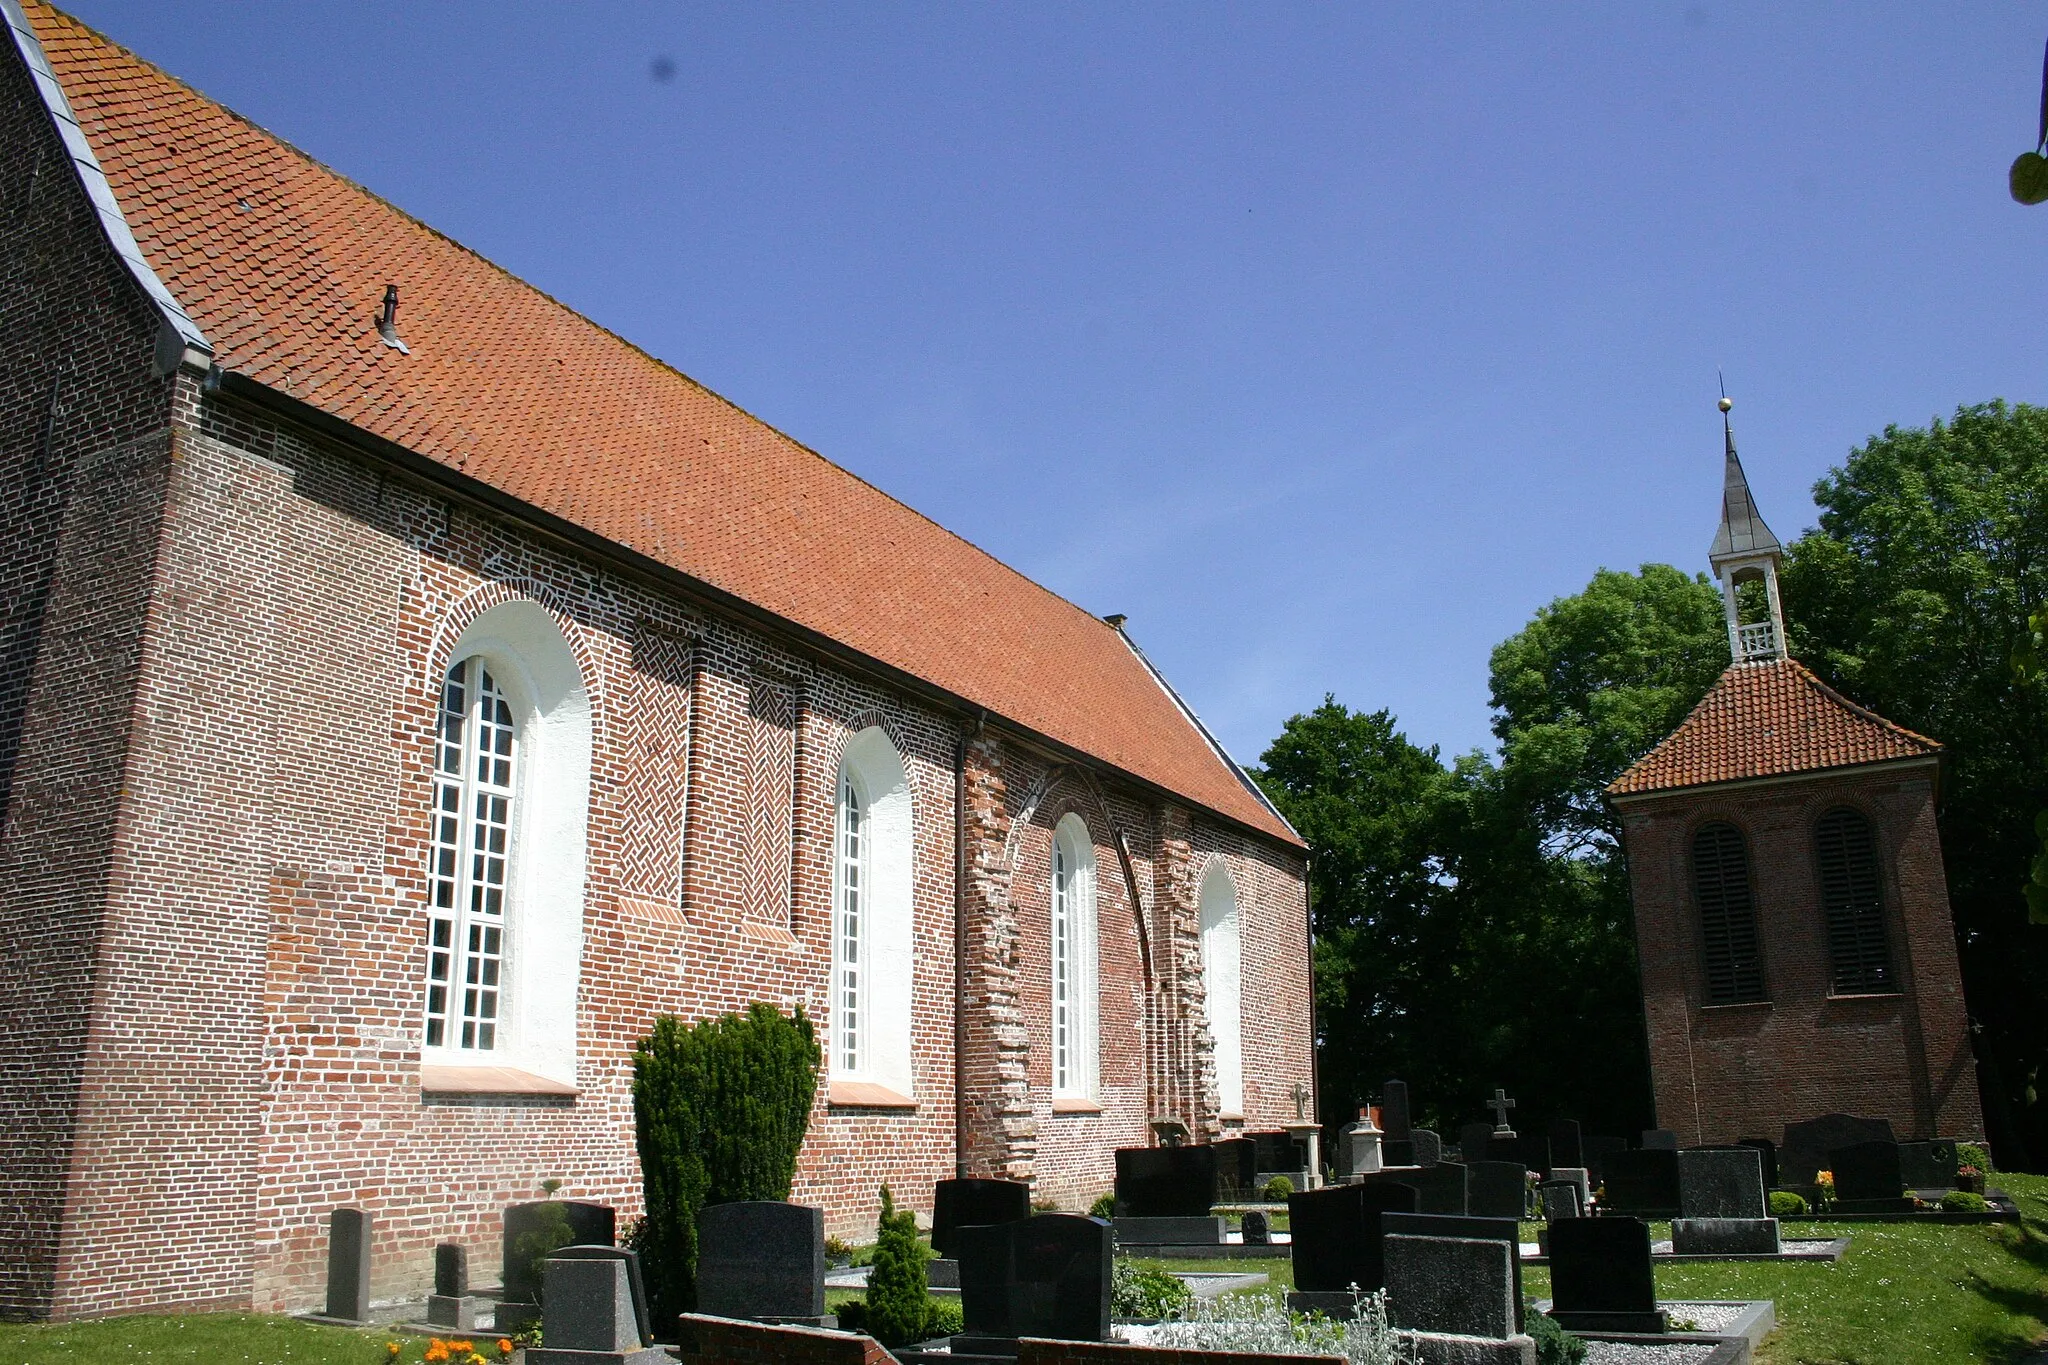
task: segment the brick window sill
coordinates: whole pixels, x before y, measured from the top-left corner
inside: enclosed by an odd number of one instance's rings
[[[1760,1000],[1713,1003],[1705,1003],[1698,1007],[1703,1011],[1727,1011],[1771,1008],[1774,1003],[1770,1000]]]
[[[879,1084],[849,1081],[831,1081],[828,1091],[828,1102],[832,1107],[914,1111],[919,1107],[915,1100]]]
[[[1242,1126],[1246,1121],[1246,1116],[1238,1112],[1225,1111],[1219,1113],[1218,1117],[1220,1124]]]
[[[1052,1110],[1053,1114],[1098,1115],[1103,1112],[1100,1104],[1092,1100],[1076,1097],[1057,1097],[1052,1100]]]
[[[1826,997],[1829,1002],[1889,1001],[1898,1001],[1904,997],[1904,991],[1884,991],[1880,992],[1831,993]]]
[[[575,1098],[580,1093],[576,1087],[510,1067],[429,1065],[421,1066],[422,1093],[433,1095],[526,1095]]]

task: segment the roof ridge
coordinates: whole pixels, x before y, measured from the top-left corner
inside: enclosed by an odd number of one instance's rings
[[[1827,698],[1861,718],[1928,748],[1932,751],[1942,751],[1945,746],[1940,742],[1894,722],[1847,697],[1829,685],[1800,660],[1789,657],[1779,662],[1791,665],[1797,675]]]
[[[1109,628],[1097,614],[1043,584],[959,532],[851,470],[635,342],[585,314],[472,247],[445,232],[275,132],[115,40],[47,0],[19,0],[26,6],[35,6],[220,111],[305,162],[309,167],[338,181],[495,272],[516,287],[525,290],[625,348],[664,373],[686,383],[708,397],[755,423],[835,472],[858,483],[975,552],[1031,588],[1105,629]]]

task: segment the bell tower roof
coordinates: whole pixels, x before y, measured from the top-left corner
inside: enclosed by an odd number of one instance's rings
[[[1758,512],[1734,443],[1728,413],[1733,403],[1724,396],[1720,402],[1724,423],[1725,464],[1722,520],[1709,552],[1710,563],[1718,574],[1723,564],[1743,559],[1782,555],[1783,546]]]

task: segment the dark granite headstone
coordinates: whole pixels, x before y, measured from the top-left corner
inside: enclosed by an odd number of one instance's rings
[[[1527,1215],[1527,1169],[1519,1162],[1497,1161],[1482,1161],[1469,1164],[1467,1211],[1471,1216],[1520,1220]]]
[[[1765,1185],[1763,1181],[1761,1153],[1750,1147],[1689,1148],[1678,1153],[1678,1165],[1681,1213],[1685,1219],[1762,1219],[1768,1216]]]
[[[1468,1163],[1489,1159],[1489,1149],[1494,1131],[1493,1125],[1485,1123],[1469,1123],[1461,1126],[1459,1147],[1463,1160]]]
[[[1778,1145],[1767,1139],[1745,1138],[1738,1141],[1737,1145],[1756,1149],[1761,1154],[1764,1180],[1767,1191],[1777,1188],[1779,1182]]]
[[[1650,1236],[1647,1224],[1633,1217],[1607,1217],[1561,1221],[1550,1226],[1548,1238],[1553,1304],[1549,1315],[1569,1331],[1639,1332],[1652,1333],[1666,1331],[1665,1315],[1657,1309]]]
[[[1660,1129],[1642,1130],[1640,1148],[1646,1150],[1677,1150],[1679,1145],[1676,1133],[1671,1130]]]
[[[1389,1212],[1416,1212],[1417,1191],[1406,1185],[1389,1181],[1334,1186],[1290,1195],[1289,1206],[1292,1263],[1296,1290],[1307,1292],[1335,1292],[1347,1290],[1353,1283],[1368,1294],[1384,1286],[1381,1228],[1382,1216]]]
[[[1564,1218],[1577,1218],[1584,1215],[1581,1187],[1574,1180],[1551,1180],[1543,1182],[1539,1188],[1541,1210],[1546,1223]]]
[[[994,1224],[1019,1221],[1030,1216],[1030,1186],[1023,1182],[994,1179],[962,1178],[935,1182],[931,1243],[936,1256],[948,1258],[956,1255],[953,1239],[953,1231],[961,1226]]]
[[[460,1297],[468,1294],[468,1261],[467,1248],[459,1243],[441,1243],[435,1247],[435,1294],[447,1297]]]
[[[1828,1151],[1870,1141],[1896,1141],[1889,1119],[1861,1117],[1836,1113],[1798,1123],[1786,1125],[1779,1155],[1780,1178],[1788,1186],[1811,1186],[1819,1169],[1825,1169]]]
[[[1608,1153],[1604,1159],[1601,1186],[1606,1193],[1602,1204],[1604,1211],[1650,1218],[1669,1218],[1677,1215],[1681,1207],[1676,1150],[1642,1149]]]
[[[1266,1213],[1259,1210],[1246,1211],[1241,1220],[1241,1233],[1243,1245],[1271,1245],[1270,1224]]]
[[[551,1349],[621,1351],[629,1353],[653,1346],[654,1340],[647,1293],[636,1251],[608,1245],[573,1246],[558,1249],[549,1259],[546,1272],[550,1284],[598,1286],[600,1293],[593,1295],[550,1292],[546,1295],[545,1338]],[[618,1342],[616,1346],[601,1344],[607,1340]]]
[[[1247,1138],[1232,1138],[1211,1143],[1216,1155],[1218,1192],[1222,1197],[1239,1200],[1251,1197],[1256,1193],[1257,1158],[1257,1144]]]
[[[486,1297],[470,1295],[467,1246],[451,1242],[437,1245],[435,1249],[435,1276],[433,1293],[427,1299],[426,1320],[429,1324],[458,1331],[474,1331],[485,1312],[490,1312],[490,1302]]]
[[[340,1321],[363,1322],[368,1320],[371,1252],[373,1225],[372,1215],[366,1210],[343,1207],[330,1212],[326,1306],[326,1316]]]
[[[1411,1130],[1410,1140],[1413,1145],[1413,1164],[1424,1167],[1433,1167],[1443,1160],[1441,1136],[1433,1130],[1417,1128]]]
[[[1381,1100],[1381,1127],[1387,1139],[1395,1141],[1408,1141],[1413,1128],[1408,1087],[1405,1082],[1393,1078],[1383,1084]]]
[[[1463,1217],[1469,1210],[1469,1168],[1461,1162],[1445,1161],[1431,1167],[1374,1173],[1361,1178],[1360,1184],[1398,1184],[1414,1189],[1418,1196],[1417,1212]]]
[[[823,1210],[777,1201],[743,1201],[703,1207],[698,1216],[697,1311],[718,1316],[777,1321],[807,1321],[814,1324],[825,1315]],[[955,1228],[956,1246],[963,1230]]]
[[[1388,1212],[1381,1216],[1382,1236],[1405,1235],[1439,1238],[1488,1239],[1506,1242],[1513,1270],[1513,1296],[1517,1332],[1523,1327],[1523,1301],[1520,1252],[1520,1226],[1517,1220]]]
[[[1868,1141],[1831,1149],[1826,1155],[1834,1178],[1835,1199],[1845,1206],[1867,1201],[1899,1201],[1905,1192],[1899,1144],[1888,1141]]]
[[[550,1202],[558,1203],[570,1229],[569,1245],[614,1245],[616,1241],[615,1213],[611,1207],[586,1201],[542,1201],[508,1206],[503,1215],[502,1257],[504,1298],[516,1302],[537,1302],[540,1296],[539,1268],[519,1245],[526,1234],[539,1231],[551,1223]]]
[[[1256,1152],[1255,1163],[1257,1171],[1288,1174],[1306,1171],[1308,1163],[1305,1143],[1286,1131],[1254,1132],[1246,1136],[1254,1143]]]
[[[1959,1165],[1955,1141],[1947,1139],[1899,1143],[1901,1169],[1906,1187],[1910,1189],[1954,1189]]]
[[[1488,1145],[1488,1160],[1515,1162],[1546,1177],[1552,1168],[1551,1142],[1546,1134],[1523,1133],[1512,1137],[1492,1136]]]
[[[954,1354],[976,1354],[976,1337],[1013,1341],[1023,1336],[1100,1342],[1109,1335],[1112,1258],[1112,1230],[1098,1219],[1050,1213],[1007,1224],[960,1227],[955,1238],[960,1260],[964,1334],[953,1339]]]
[[[1588,1170],[1596,1187],[1602,1179],[1604,1158],[1612,1152],[1629,1150],[1625,1139],[1602,1135],[1584,1135],[1581,1140],[1582,1163]]]
[[[1419,1335],[1413,1340],[1423,1360],[1487,1361],[1530,1358],[1508,1345],[1519,1325],[1518,1305],[1513,1301],[1514,1251],[1492,1239],[1437,1238],[1403,1234],[1387,1237],[1387,1312],[1390,1325]]]
[[[1550,1147],[1550,1160],[1553,1166],[1579,1167],[1584,1165],[1581,1126],[1575,1119],[1559,1118],[1552,1121],[1548,1129],[1547,1136]]]
[[[1122,1148],[1115,1151],[1115,1190],[1118,1216],[1142,1218],[1202,1217],[1208,1215],[1217,1195],[1217,1153],[1212,1144],[1175,1147]]]

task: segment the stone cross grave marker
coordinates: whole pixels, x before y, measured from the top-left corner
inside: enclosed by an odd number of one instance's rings
[[[814,1326],[832,1326],[825,1313],[823,1209],[775,1201],[745,1201],[705,1207],[699,1214],[698,1312],[718,1316]],[[955,1229],[955,1245],[962,1229]]]
[[[528,1365],[668,1365],[668,1353],[653,1345],[647,1298],[635,1252],[611,1246],[572,1246],[559,1249],[545,1262],[543,1347],[527,1348]]]
[[[1513,1131],[1508,1121],[1508,1112],[1516,1107],[1516,1101],[1506,1095],[1504,1088],[1496,1087],[1494,1094],[1487,1107],[1494,1111],[1495,1117],[1494,1132],[1503,1135],[1512,1135]]]
[[[1313,1092],[1307,1084],[1302,1082],[1297,1082],[1294,1086],[1291,1093],[1296,1112],[1294,1117],[1299,1121],[1305,1121],[1305,1107],[1313,1096]]]
[[[369,1316],[370,1270],[373,1218],[369,1211],[341,1206],[330,1212],[326,1306],[326,1317],[340,1321],[366,1322]]]
[[[1113,1242],[1109,1227],[1098,1220],[1074,1215],[1047,1214],[1012,1223],[959,1228],[956,1239],[960,1262],[964,1331],[951,1340],[955,1355],[1015,1355],[1017,1338],[1030,1337],[1099,1342],[1109,1337]]]
[[[1666,1330],[1666,1315],[1656,1308],[1651,1242],[1647,1224],[1631,1217],[1608,1216],[1559,1222],[1548,1229],[1553,1304],[1549,1315],[1569,1331],[1661,1333]]]

